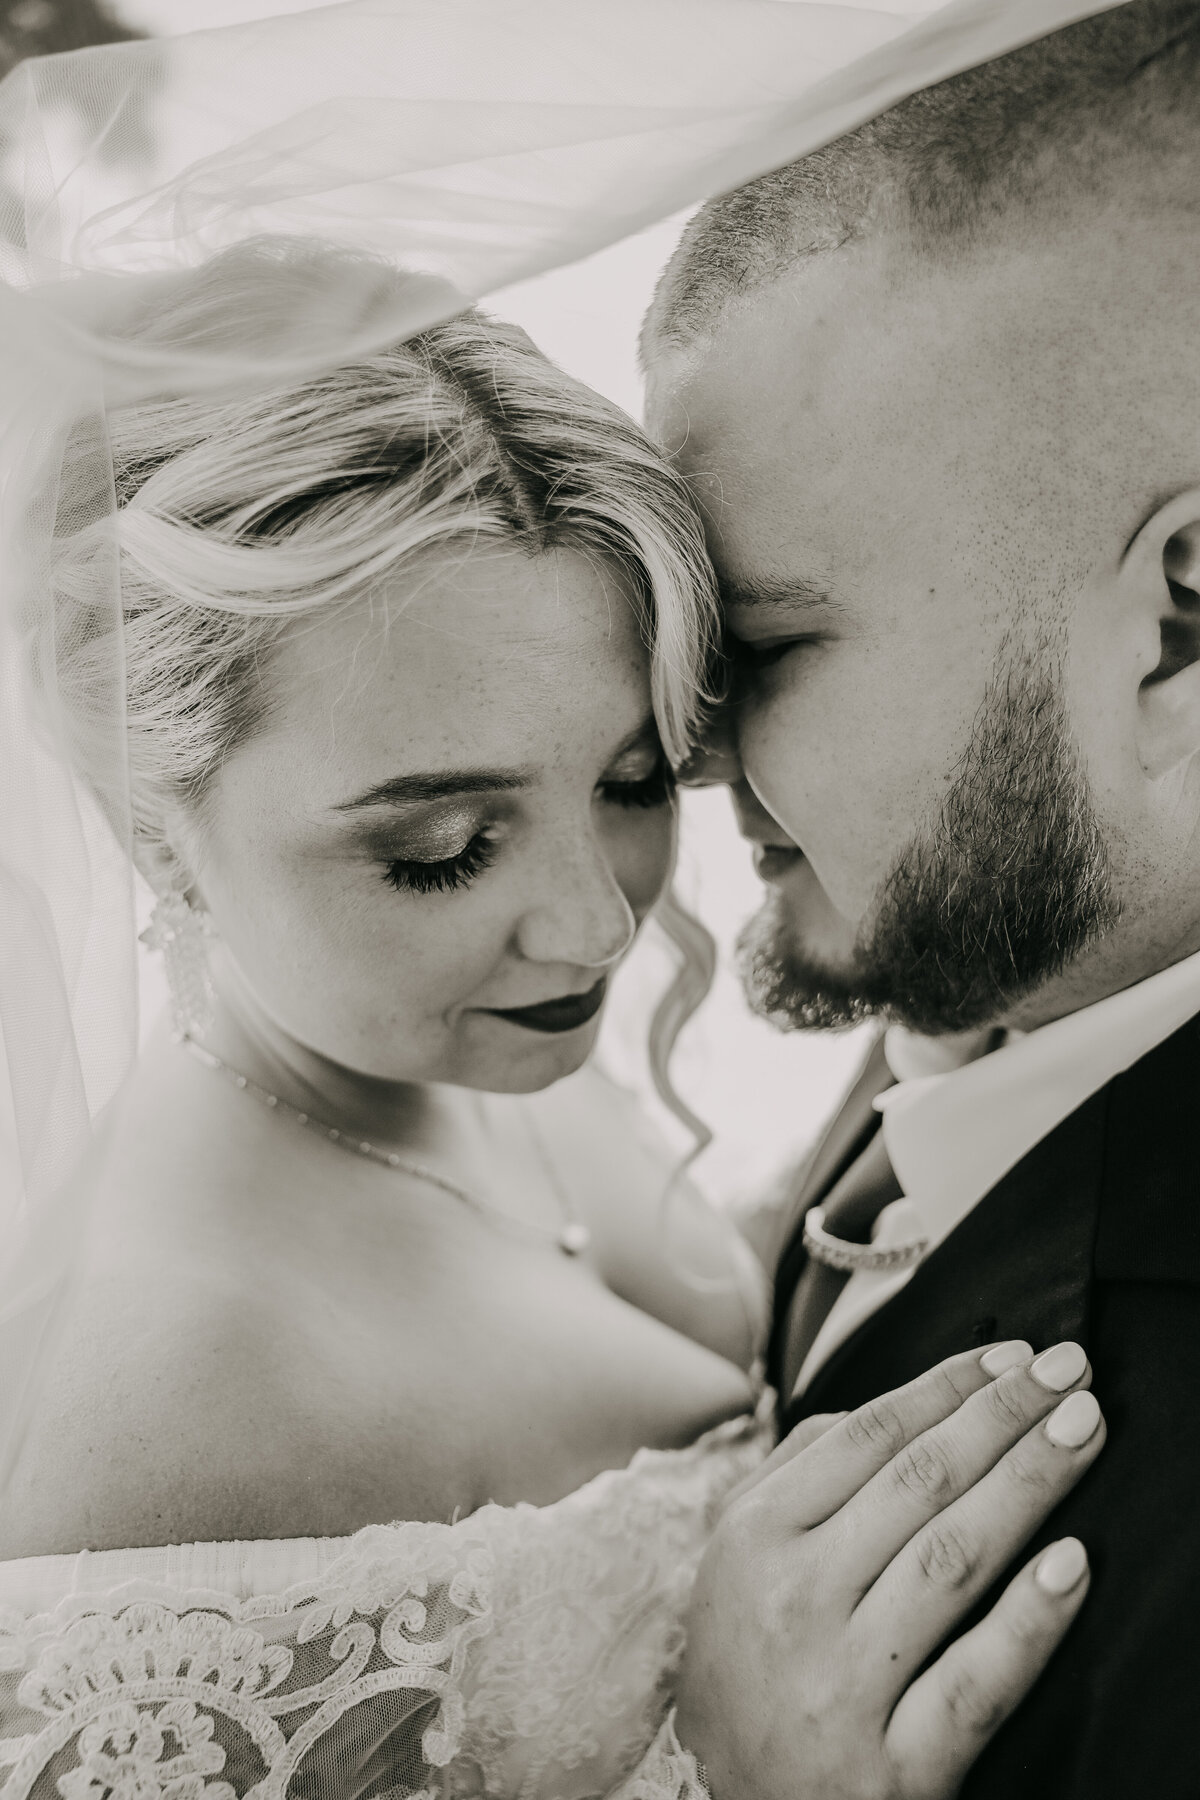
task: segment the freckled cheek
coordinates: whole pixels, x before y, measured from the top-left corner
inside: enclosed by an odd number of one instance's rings
[[[401,1035],[418,1034],[473,997],[505,953],[506,920],[493,917],[481,890],[459,897],[395,895],[375,871],[357,864],[299,864],[284,860],[248,871],[223,894],[221,930],[248,984],[277,1019],[311,1044],[335,1054],[361,1055]]]
[[[423,1026],[435,1027],[463,1007],[471,1004],[504,960],[512,934],[511,911],[495,904],[482,882],[474,888],[449,895],[398,895],[384,887],[381,896],[358,897],[354,911],[342,927],[328,934],[332,951],[339,959],[341,1000],[331,996],[331,1004],[356,1018],[363,1030],[419,1032]]]

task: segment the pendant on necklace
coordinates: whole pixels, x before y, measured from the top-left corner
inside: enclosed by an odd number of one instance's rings
[[[568,1256],[579,1256],[589,1248],[591,1241],[591,1234],[587,1226],[577,1221],[572,1221],[564,1225],[558,1235],[559,1248]]]

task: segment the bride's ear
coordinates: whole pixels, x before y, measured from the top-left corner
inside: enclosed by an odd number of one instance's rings
[[[184,864],[172,843],[165,837],[135,836],[132,853],[135,868],[159,899],[171,893],[183,894],[192,905],[202,905],[203,901],[197,892],[196,878]]]
[[[1124,556],[1120,578],[1126,601],[1136,609],[1139,642],[1142,648],[1137,711],[1138,752],[1144,772],[1151,778],[1161,777],[1200,756],[1200,488],[1176,496],[1143,525]]]

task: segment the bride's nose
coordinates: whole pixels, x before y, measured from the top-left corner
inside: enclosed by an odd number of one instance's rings
[[[556,868],[519,920],[516,937],[520,954],[529,961],[566,964],[601,971],[616,963],[630,947],[638,927],[635,912],[598,844]]]

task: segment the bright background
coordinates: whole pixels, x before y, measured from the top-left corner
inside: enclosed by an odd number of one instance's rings
[[[678,886],[681,896],[703,919],[718,941],[721,964],[712,995],[679,1040],[671,1076],[689,1104],[712,1127],[717,1139],[696,1168],[697,1179],[718,1199],[747,1198],[804,1151],[839,1098],[864,1050],[861,1031],[832,1037],[779,1033],[746,1011],[731,957],[739,928],[758,907],[762,893],[724,793],[703,792],[683,796]],[[658,274],[669,256],[682,222],[675,218],[559,272],[508,289],[487,302],[491,309],[522,324],[545,351],[570,371],[638,416],[642,398],[635,353],[637,331]],[[648,933],[615,984],[600,1051],[613,1071],[637,1087],[670,1134],[684,1147],[689,1141],[656,1101],[646,1072],[643,1045],[652,1000],[670,978],[672,962]],[[123,24],[153,35],[166,35],[315,6],[323,0],[114,0],[108,10]]]

